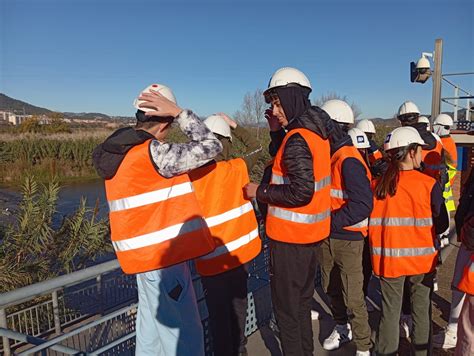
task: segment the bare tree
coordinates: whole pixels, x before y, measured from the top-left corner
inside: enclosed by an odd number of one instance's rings
[[[259,133],[258,127],[262,124],[261,123],[265,122],[264,113],[267,106],[265,102],[263,94],[263,90],[257,88],[253,93],[247,92],[244,97],[241,107],[234,115],[236,121],[243,125],[250,126],[257,126],[257,137],[258,139]]]
[[[348,97],[345,95],[343,96],[334,92],[329,92],[329,93],[322,95],[318,98],[313,98],[313,104],[317,106],[322,106],[326,101],[335,99],[340,100],[347,102],[350,106],[353,112],[355,121],[359,116],[360,116],[362,112],[358,105],[354,102],[352,101],[350,104]]]

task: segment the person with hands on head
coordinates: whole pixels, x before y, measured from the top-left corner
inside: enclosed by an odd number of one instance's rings
[[[241,158],[244,160],[247,166],[249,174],[262,153],[262,148],[260,144],[247,129],[242,126],[237,124],[233,119],[223,112],[219,112],[205,119],[204,123],[216,136],[220,141],[223,147],[222,151],[215,159],[216,161],[227,160],[231,159],[231,153],[233,141],[233,135],[242,142],[246,149]]]
[[[317,244],[328,237],[330,228],[330,148],[328,139],[330,130],[333,126],[327,114],[318,107],[312,107],[308,98],[312,89],[308,78],[300,71],[294,68],[286,67],[278,70],[273,74],[268,87],[264,93],[266,101],[272,105],[272,116],[267,112],[272,140],[271,149],[277,150],[273,164],[270,184],[261,184],[249,183],[244,189],[247,196],[269,205],[266,220],[266,231],[270,240],[271,256],[271,280],[272,300],[276,318],[280,331],[280,339],[284,355],[312,355],[314,350],[311,317],[311,308],[317,260]]]
[[[204,336],[189,268],[188,261],[214,250],[215,244],[210,235],[187,172],[212,160],[222,149],[221,144],[193,112],[179,108],[171,88],[158,84],[152,84],[144,90],[135,102],[137,123],[135,128],[128,127],[117,130],[93,151],[93,163],[100,176],[105,179],[105,188],[110,212],[109,217],[112,243],[121,267],[126,274],[136,274],[139,304],[136,323],[136,355],[204,355]],[[177,122],[180,128],[190,141],[186,143],[165,142],[173,122]]]
[[[205,290],[205,296],[209,314],[209,324],[213,342],[213,351],[215,356],[234,356],[247,354],[246,347],[245,325],[247,312],[247,295],[248,263],[256,257],[262,248],[258,232],[258,225],[251,202],[244,198],[242,187],[249,182],[249,173],[256,162],[262,150],[258,141],[246,130],[224,113],[219,113],[204,119],[204,124],[213,132],[223,145],[223,150],[213,161],[189,173],[193,185],[216,246],[216,250],[209,255],[196,259],[195,263]],[[246,151],[242,157],[231,159],[232,133],[245,144]]]

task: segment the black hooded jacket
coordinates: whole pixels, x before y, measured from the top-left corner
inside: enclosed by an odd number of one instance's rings
[[[432,150],[436,147],[437,143],[437,139],[431,132],[427,130],[427,123],[416,123],[411,126],[417,130],[423,140],[427,145],[421,148],[428,151]],[[446,162],[445,164],[444,149],[441,155],[440,183],[443,188],[449,179],[448,176]]]
[[[150,139],[154,139],[154,136],[143,130],[136,130],[130,127],[126,127],[116,131],[103,142],[94,149],[92,157],[94,166],[100,176],[104,179],[110,179],[114,177],[120,165],[128,151],[134,147]]]
[[[306,205],[310,202],[314,193],[314,180],[313,161],[312,154],[308,145],[303,137],[299,134],[295,134],[290,137],[286,143],[283,154],[282,161],[287,170],[290,184],[277,185],[261,184],[257,191],[257,199],[261,202],[286,207],[298,207]],[[289,131],[299,128],[305,128],[315,133],[324,139],[328,139],[335,128],[334,122],[331,120],[326,112],[318,107],[312,106],[299,117],[291,121],[286,128]],[[281,130],[271,133],[270,154],[275,156],[286,134],[283,128]]]

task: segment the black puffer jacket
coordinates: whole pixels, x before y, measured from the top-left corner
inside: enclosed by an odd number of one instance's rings
[[[423,147],[423,150],[428,150],[428,151],[432,150],[436,147],[437,143],[437,139],[431,132],[427,130],[427,123],[416,123],[412,125],[418,132],[423,140],[427,145]],[[440,183],[443,188],[448,180],[448,176],[444,150],[443,149],[441,156]]]
[[[288,172],[289,184],[275,185],[261,184],[257,191],[257,198],[260,202],[285,207],[297,207],[307,205],[311,200],[314,193],[314,180],[313,161],[312,154],[308,145],[304,139],[300,134],[294,134],[286,143],[283,154],[282,161]],[[318,107],[313,106],[298,118],[294,120],[287,126],[287,130],[289,131],[299,128],[304,128],[310,130],[325,139],[329,138],[331,134],[335,129],[335,124],[329,117],[327,113]],[[269,148],[272,155],[275,155],[279,148],[285,135],[285,131],[282,129],[279,131],[271,134],[272,141]]]

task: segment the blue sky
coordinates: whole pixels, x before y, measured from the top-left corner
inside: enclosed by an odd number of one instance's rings
[[[431,80],[424,85],[409,83],[409,62],[418,59],[423,51],[432,52],[436,37],[444,40],[443,73],[474,71],[474,2],[457,0],[433,1],[256,1],[229,1],[53,0],[0,0],[0,91],[12,97],[58,111],[101,112],[111,115],[133,115],[133,98],[147,85],[156,82],[171,86],[181,106],[191,108],[201,116],[223,111],[232,114],[239,108],[245,93],[260,88],[265,88],[272,73],[281,66],[294,66],[307,74],[313,85],[312,99],[330,91],[346,95],[362,109],[362,117],[390,117],[403,101],[409,99],[415,101],[424,113],[431,109]],[[474,92],[474,76],[451,79]],[[453,96],[451,87],[443,86],[443,96]]]

